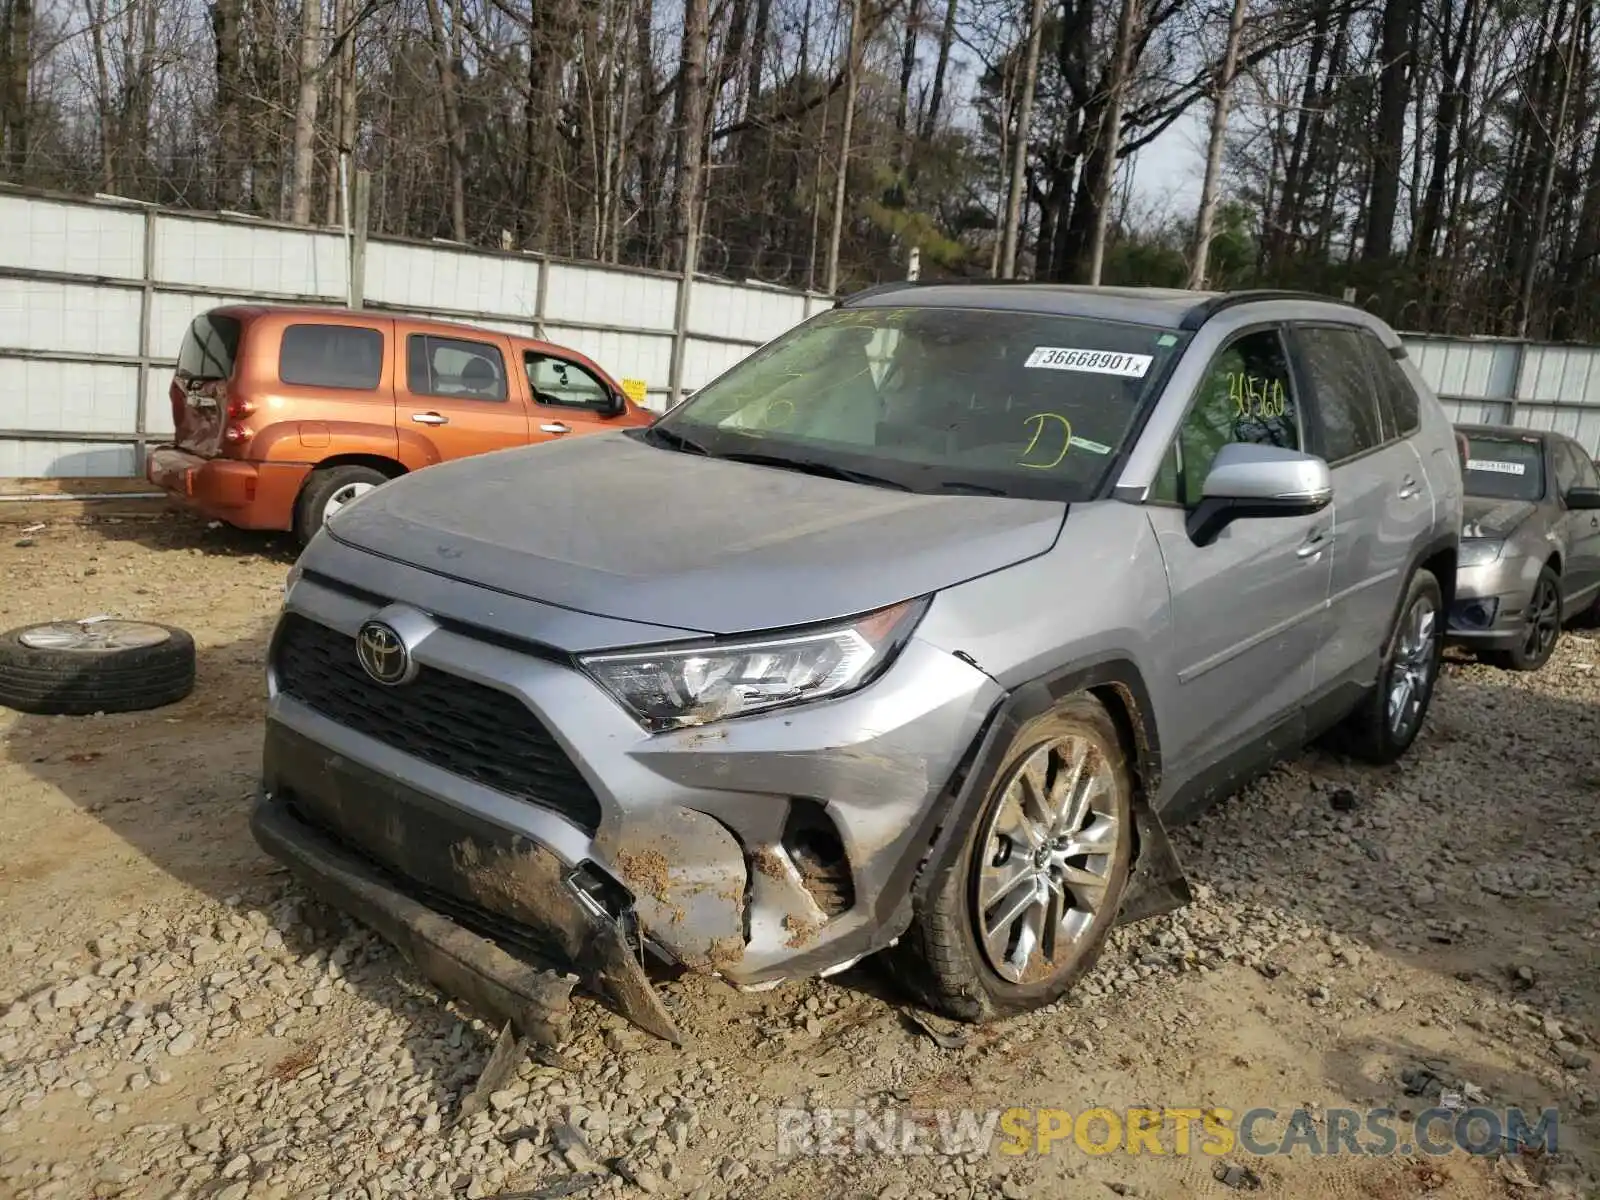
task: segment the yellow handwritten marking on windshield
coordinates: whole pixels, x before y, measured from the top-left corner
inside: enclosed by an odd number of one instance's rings
[[[1286,412],[1286,392],[1281,380],[1263,378],[1241,372],[1228,372],[1229,394],[1234,403],[1235,416],[1268,419],[1283,416]]]
[[[761,423],[765,427],[771,429],[785,428],[791,423],[796,413],[796,407],[792,400],[780,397],[769,402],[764,412]]]
[[[1052,469],[1061,463],[1070,451],[1072,432],[1071,423],[1064,417],[1052,411],[1033,415],[1024,419],[1024,424],[1034,424],[1034,432],[1017,465],[1033,469]],[[1053,460],[1047,463],[1034,463],[1025,461],[1040,440],[1046,422],[1051,420],[1058,422],[1063,431],[1061,450]]]

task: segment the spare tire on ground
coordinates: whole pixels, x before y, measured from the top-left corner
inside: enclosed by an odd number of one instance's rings
[[[139,711],[174,703],[190,694],[195,682],[195,645],[185,630],[162,624],[106,618],[93,618],[83,621],[52,622],[20,627],[0,634],[0,705],[30,714],[69,715]]]

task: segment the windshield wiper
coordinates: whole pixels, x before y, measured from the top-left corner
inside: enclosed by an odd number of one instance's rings
[[[733,461],[757,465],[771,466],[850,482],[902,491],[911,491],[909,487],[901,482],[882,476],[839,466],[819,460],[753,452],[733,452],[713,456]]]
[[[704,456],[709,454],[707,448],[699,443],[675,431],[657,425],[648,427],[646,436],[657,439],[677,449]]]
[[[1004,489],[972,482],[956,480],[945,480],[934,485],[934,489],[940,491],[959,491],[977,495],[1001,497],[1006,497],[1011,494]]]

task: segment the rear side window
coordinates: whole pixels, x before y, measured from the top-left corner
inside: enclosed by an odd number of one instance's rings
[[[1367,356],[1358,330],[1321,327],[1303,327],[1296,331],[1322,430],[1324,456],[1331,465],[1346,460],[1382,444],[1385,439],[1373,379],[1366,364]]]
[[[179,376],[190,382],[231,379],[240,340],[241,324],[237,319],[223,315],[206,314],[196,318],[191,324],[180,348],[176,370]]]
[[[284,329],[280,348],[279,377],[286,384],[343,389],[373,390],[377,387],[381,376],[383,353],[383,335],[378,330],[360,327],[306,323],[290,325]]]
[[[1362,330],[1359,335],[1367,350],[1370,367],[1377,385],[1384,418],[1388,429],[1395,436],[1408,436],[1420,429],[1420,405],[1417,392],[1405,372],[1376,335],[1367,330]]]
[[[491,401],[505,401],[509,397],[503,356],[498,348],[488,343],[432,335],[414,334],[408,338],[408,390],[414,394]]]

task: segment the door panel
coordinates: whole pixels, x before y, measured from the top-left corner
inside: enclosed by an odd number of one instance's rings
[[[551,353],[527,351],[523,355],[523,368],[532,399],[530,441],[546,441],[600,431],[613,425],[615,412],[609,387],[581,364]]]
[[[396,424],[401,443],[426,447],[423,458],[435,462],[526,444],[529,439],[529,412],[520,380],[508,373],[508,343],[494,335],[477,338],[438,335],[418,327],[397,330],[403,341],[396,383]]]
[[[1330,558],[1317,539],[1334,527],[1332,510],[1305,517],[1248,518],[1234,521],[1209,545],[1195,547],[1188,537],[1183,509],[1151,506],[1148,510],[1168,574],[1174,634],[1177,693],[1171,732],[1163,731],[1163,753],[1172,755],[1185,776],[1207,770],[1286,718],[1296,719],[1315,685],[1315,665],[1323,635],[1324,613],[1330,582]],[[1299,726],[1286,731],[1286,744],[1298,739]]]
[[[1331,466],[1336,517],[1331,550],[1331,592],[1324,654],[1316,666],[1319,688],[1352,681],[1367,684],[1374,679],[1415,552],[1425,541],[1432,524],[1433,500],[1420,459],[1408,441],[1392,440],[1381,414],[1377,382],[1369,371],[1359,329],[1334,326],[1314,326],[1295,329],[1297,355],[1304,371],[1320,447]]]
[[[1259,517],[1234,520],[1209,545],[1195,546],[1186,529],[1187,513],[1199,502],[1207,473],[1223,444],[1248,443],[1301,449],[1302,425],[1297,387],[1278,328],[1245,331],[1224,345],[1210,364],[1159,475],[1147,511],[1164,560],[1172,609],[1176,702],[1170,731],[1163,731],[1163,750],[1176,774],[1188,780],[1252,748],[1267,753],[1297,744],[1303,727],[1302,708],[1315,687],[1315,664],[1323,633],[1330,574],[1324,540],[1334,521],[1331,509],[1307,517]],[[1259,740],[1276,729],[1274,741],[1262,746]]]
[[[1563,596],[1565,615],[1570,618],[1580,606],[1584,606],[1600,581],[1600,510],[1565,510],[1561,519],[1567,554],[1563,572]],[[1600,487],[1600,475],[1584,450],[1577,443],[1561,440],[1554,443],[1557,483],[1562,497],[1573,486]]]

